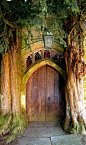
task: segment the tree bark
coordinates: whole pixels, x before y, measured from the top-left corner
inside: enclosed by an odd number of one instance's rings
[[[77,53],[74,53],[74,50],[72,51],[71,52],[72,46],[68,52],[68,48],[67,51],[65,53],[66,72],[65,89],[66,106],[66,115],[64,124],[64,128],[67,132],[67,130],[71,132],[72,133],[78,132],[80,133],[85,131],[86,123],[86,113],[84,105],[84,101],[83,86],[83,79],[82,75],[80,76],[81,71],[80,73],[80,71],[82,66],[82,63],[80,63],[78,57],[76,60]],[[80,68],[78,69],[79,64],[80,64]]]
[[[3,103],[3,107],[4,105],[2,112],[3,116],[7,119],[4,119],[4,122],[0,128],[0,134],[2,135],[8,134],[10,131],[10,135],[7,140],[7,143],[16,138],[18,134],[22,134],[25,130],[28,124],[28,120],[26,116],[25,115],[21,113],[20,108],[21,108],[20,105],[21,89],[21,56],[22,38],[18,38],[16,35],[16,31],[15,31],[12,39],[10,39],[9,44],[8,52],[5,54],[3,54],[2,65],[2,87]],[[10,95],[10,100],[9,98]]]
[[[2,114],[5,115],[8,113],[13,112],[11,113],[18,115],[16,114],[20,114],[20,100],[21,92],[20,94],[21,78],[21,47],[22,47],[21,45],[22,39],[17,37],[16,35],[16,31],[12,34],[14,34],[12,39],[11,40],[10,42],[9,40],[9,45],[8,52],[2,55],[2,72],[1,76],[2,76],[1,90],[3,97],[3,99]]]
[[[4,54],[2,55],[1,70],[1,96],[2,94],[1,103],[1,109],[3,117],[5,114],[6,116],[6,114],[11,112],[11,102],[10,87],[10,83],[9,68],[9,57],[7,52],[6,54]]]
[[[10,75],[10,85],[11,83],[10,87],[11,93],[11,99],[12,97],[11,102],[12,102],[11,109],[13,114],[20,114],[20,97],[21,93],[20,92],[21,78],[21,48],[17,47],[15,43],[14,43],[10,45],[10,49],[8,50],[9,56],[9,61]]]

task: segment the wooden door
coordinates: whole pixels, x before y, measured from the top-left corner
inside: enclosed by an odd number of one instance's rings
[[[35,71],[30,77],[27,82],[26,87],[26,103],[27,113],[29,121],[58,121],[64,114],[64,98],[63,84],[62,86],[63,80],[59,73],[54,69],[48,66],[43,66]]]

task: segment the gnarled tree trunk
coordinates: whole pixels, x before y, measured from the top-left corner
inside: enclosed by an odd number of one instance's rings
[[[8,142],[15,138],[17,135],[23,133],[23,132],[28,124],[28,121],[25,115],[22,115],[20,109],[21,111],[20,107],[21,87],[21,48],[22,40],[20,37],[19,40],[17,35],[16,37],[16,31],[13,32],[13,37],[9,42],[9,46],[7,54],[4,55],[3,60],[3,71],[2,76],[3,80],[2,84],[3,88],[2,86],[3,102],[5,107],[4,107],[2,111],[3,115],[7,115],[5,114],[9,113],[7,117],[7,118],[4,123],[1,127],[0,130],[0,134],[6,134],[10,132],[10,135],[7,141]],[[12,99],[9,99],[9,95],[10,97]]]
[[[83,74],[84,76],[86,66],[85,65],[82,59],[81,51],[84,52],[79,47],[75,46],[68,46],[68,47],[65,52],[65,57],[66,71],[65,88],[66,107],[66,116],[64,124],[64,129],[67,130],[72,133],[78,132],[81,133],[85,131],[86,123],[86,113],[84,105],[84,101],[83,86]]]
[[[2,68],[1,68],[2,70],[1,75],[2,81],[1,86],[1,90],[3,97],[3,103],[2,110],[2,114],[5,115],[8,113],[10,113],[10,111],[14,114],[20,114],[20,97],[21,93],[20,95],[21,78],[21,49],[22,45],[21,47],[21,41],[19,44],[19,40],[17,36],[16,38],[16,31],[14,31],[14,35],[11,41],[9,41],[9,45],[8,52],[2,55]],[[20,40],[22,41],[21,38]]]
[[[21,48],[18,44],[18,40],[16,40],[16,43],[13,38],[13,41],[10,42],[8,52],[9,56],[9,60],[10,76],[10,83],[11,99],[11,103],[12,103],[11,107],[12,113],[16,115],[16,114],[20,114],[20,98],[21,92],[20,94],[21,79]],[[14,37],[16,37],[15,35]],[[20,43],[21,45],[21,42]]]

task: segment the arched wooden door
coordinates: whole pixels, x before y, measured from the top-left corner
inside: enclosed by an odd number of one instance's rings
[[[65,111],[65,105],[64,94],[64,90],[63,85],[64,87],[64,81],[60,74],[54,69],[46,65],[47,66],[43,66],[38,69],[31,75],[26,84],[26,108],[29,121],[60,121],[64,115]]]

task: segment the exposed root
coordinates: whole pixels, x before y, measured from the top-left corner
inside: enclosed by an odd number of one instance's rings
[[[85,132],[85,126],[80,122],[79,122],[75,125],[74,126],[71,130],[70,128],[70,133],[80,133],[81,134]]]
[[[12,122],[12,115],[11,114],[7,114],[6,116],[1,118],[2,121],[3,119],[3,123],[0,128],[0,135],[4,135],[8,133],[9,133]]]
[[[7,143],[11,142],[13,140],[19,135],[23,134],[25,130],[28,125],[28,121],[26,117],[22,115],[7,115],[10,117],[6,117],[6,118],[3,124],[0,128],[0,135],[4,136],[5,135],[9,134],[7,139],[6,142]]]
[[[64,125],[63,123],[63,129],[67,132],[72,134],[77,133],[81,134],[85,133],[85,127],[83,123],[81,122],[74,123],[72,122],[69,126],[69,123],[68,125],[66,121]]]

